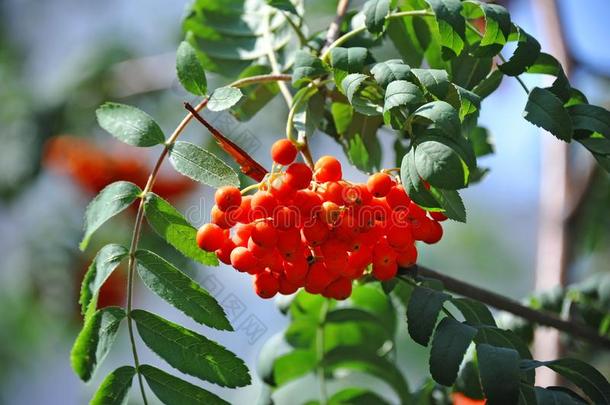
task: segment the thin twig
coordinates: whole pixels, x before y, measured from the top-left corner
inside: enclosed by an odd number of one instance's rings
[[[266,19],[266,28],[264,32],[265,40],[267,44],[267,56],[269,60],[273,74],[277,75],[282,73],[277,60],[275,53],[274,45],[273,40],[271,33],[270,23],[271,13]],[[287,85],[282,81],[277,84],[289,108],[292,104],[292,95]]]
[[[425,267],[417,265],[410,268],[400,268],[400,278],[411,277],[415,273],[419,275],[436,279],[442,282],[446,290],[463,296],[477,300],[495,308],[508,312],[535,323],[546,326],[552,327],[573,336],[586,340],[601,347],[610,348],[610,339],[600,335],[593,329],[579,322],[564,320],[554,314],[547,312],[533,309],[525,306],[512,299],[488,290],[483,289]]]
[[[339,0],[337,7],[335,19],[333,21],[330,25],[327,34],[325,43],[322,49],[324,50],[339,37],[340,31],[340,27],[344,17],[347,12],[349,5],[350,0]]]
[[[269,82],[273,82],[290,81],[292,80],[292,76],[288,74],[270,74],[266,75],[258,75],[252,76],[237,80],[231,84],[231,87],[235,87],[238,88],[247,86],[253,84]]]

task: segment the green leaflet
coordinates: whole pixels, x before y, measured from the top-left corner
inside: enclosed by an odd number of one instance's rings
[[[421,123],[426,124],[428,128],[437,129],[441,131],[445,135],[450,138],[457,138],[461,136],[461,126],[458,111],[448,103],[444,101],[434,101],[425,104],[415,110],[409,118],[411,123]]]
[[[241,121],[247,121],[255,115],[273,99],[279,92],[279,85],[275,82],[260,83],[247,86],[240,89],[243,95],[241,99],[231,110],[234,116]],[[241,79],[259,75],[270,74],[272,69],[268,66],[255,64],[248,67],[240,73],[237,79]]]
[[[520,384],[519,365],[519,354],[516,350],[501,347],[497,347],[486,344],[477,344],[477,356],[482,387],[486,397],[491,403],[498,404],[516,404],[518,401]]]
[[[152,192],[146,195],[144,208],[147,221],[156,233],[162,237],[171,245],[184,255],[203,264],[217,266],[218,262],[216,255],[212,252],[206,252],[199,248],[196,243],[196,235],[197,231],[186,219],[181,213],[168,202]]]
[[[386,88],[384,104],[384,112],[390,111],[393,108],[403,106],[407,107],[409,109],[414,106],[423,102],[424,101],[424,97],[419,87],[412,83],[402,80],[397,80],[389,83]]]
[[[328,405],[343,405],[347,404],[356,405],[368,405],[372,404],[379,405],[390,405],[384,398],[375,393],[374,392],[359,388],[347,388],[333,394],[331,398],[329,398]]]
[[[385,21],[385,17],[389,14],[390,10],[390,0],[370,0],[365,3],[363,7],[363,11],[365,18],[365,24],[369,32],[376,34],[382,32],[384,25]]]
[[[250,384],[251,380],[248,370],[244,362],[231,352],[222,346],[210,340],[205,337],[151,313],[141,310],[133,310],[132,317],[136,323],[139,334],[146,345],[172,366],[185,373],[222,386],[231,388],[244,386]]]
[[[457,152],[449,145],[445,142],[438,140],[428,140],[424,139],[415,146],[415,152],[414,156],[416,169],[420,176],[431,185],[445,189],[457,189],[465,187],[468,181],[468,170]]]
[[[179,405],[186,404],[201,405],[214,404],[229,405],[229,403],[212,393],[154,367],[145,364],[140,366],[139,370],[146,380],[151,389],[162,402],[167,405]]]
[[[610,111],[600,107],[588,104],[578,104],[568,107],[567,109],[573,125],[574,129],[579,130],[583,130],[596,132],[602,134],[606,139],[610,139]]]
[[[391,82],[400,80],[407,81],[412,78],[411,72],[411,68],[398,59],[393,59],[382,62],[376,64],[372,67],[371,72],[373,75],[375,80],[384,90]]]
[[[294,87],[300,87],[304,84],[310,82],[314,79],[329,73],[322,60],[305,50],[298,50],[295,55],[292,78],[292,83]]]
[[[533,124],[548,131],[559,139],[567,142],[571,141],[573,129],[572,125],[572,121],[568,112],[563,106],[563,102],[548,90],[536,87],[530,92],[524,112],[524,118]]]
[[[518,42],[517,47],[514,53],[506,63],[499,65],[499,69],[505,74],[509,76],[517,76],[526,71],[529,67],[535,63],[540,53],[541,47],[537,40],[517,26],[514,26],[518,36]]]
[[[407,308],[407,313],[408,331],[413,340],[423,346],[427,346],[437,321],[438,316],[443,306],[443,303],[451,298],[448,294],[425,287],[416,287],[412,293]]]
[[[169,154],[169,159],[175,169],[180,173],[194,180],[210,186],[218,188],[226,185],[239,186],[239,179],[234,170],[213,154],[191,143],[182,141],[177,141],[171,148]]]
[[[122,308],[116,307],[107,307],[97,311],[86,321],[73,346],[70,357],[72,367],[79,377],[84,381],[89,381],[100,363],[101,363],[109,351],[116,337],[120,323],[125,318],[126,314]]]
[[[178,78],[184,88],[191,93],[196,95],[203,96],[207,95],[207,82],[204,69],[193,46],[184,40],[178,47],[176,57],[176,66]]]
[[[221,111],[226,110],[234,106],[240,101],[242,97],[242,93],[240,89],[234,87],[228,86],[220,87],[213,91],[207,104],[207,108],[212,111]]]
[[[171,264],[155,253],[145,250],[136,251],[138,273],[147,287],[169,303],[199,323],[221,330],[233,330],[222,308],[214,298],[194,281]]]
[[[163,143],[165,139],[163,132],[156,122],[146,113],[134,107],[124,104],[107,102],[101,106],[96,110],[96,114],[99,125],[113,136],[118,139],[130,145],[144,147],[152,146]]]
[[[333,71],[335,83],[340,84],[347,74],[352,73],[360,72],[363,70],[364,66],[369,60],[370,56],[368,50],[363,47],[353,47],[347,48],[338,47],[331,49],[330,60]]]
[[[274,380],[278,386],[283,385],[290,381],[301,377],[314,370],[317,364],[316,353],[311,350],[297,349],[281,356],[276,359],[274,363],[273,370]]]
[[[87,207],[85,214],[84,225],[84,236],[79,246],[83,251],[87,248],[90,238],[96,230],[108,220],[122,211],[132,204],[138,197],[142,191],[139,187],[132,183],[125,181],[118,181],[107,186],[95,197]]]
[[[81,311],[83,315],[89,312],[89,308],[96,300],[97,294],[105,282],[119,265],[122,260],[128,255],[128,250],[123,246],[116,244],[107,244],[97,254],[88,269],[84,277],[82,282],[79,302],[81,305]]]
[[[432,342],[429,362],[431,374],[435,381],[446,386],[451,386],[456,380],[459,368],[467,349],[472,341],[477,332],[476,328],[460,322],[448,317],[444,317],[440,322],[436,329]]]
[[[135,369],[130,366],[123,366],[110,373],[102,382],[94,396],[88,405],[127,405],[128,393],[132,383],[133,378],[135,374]]]
[[[462,4],[460,0],[425,0],[431,7],[435,14],[440,34],[440,39],[443,50],[443,59],[450,59],[461,54],[465,43],[465,21],[461,14]]]
[[[487,306],[478,301],[467,298],[452,298],[451,302],[462,314],[467,324],[474,326],[483,325],[496,326],[496,322]]]

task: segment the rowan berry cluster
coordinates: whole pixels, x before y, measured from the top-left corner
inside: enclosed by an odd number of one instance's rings
[[[447,218],[442,213],[427,212],[411,201],[401,184],[388,171],[371,175],[366,183],[352,183],[342,179],[342,167],[338,160],[330,156],[321,157],[315,164],[313,171],[305,164],[296,162],[297,148],[288,140],[279,140],[270,148],[275,169],[257,186],[258,190],[252,195],[243,195],[239,188],[227,186],[217,190],[210,223],[204,224],[197,233],[197,243],[201,249],[216,253],[219,260],[253,276],[254,290],[261,298],[270,298],[279,293],[289,295],[303,287],[309,292],[340,300],[350,296],[353,281],[369,273],[378,280],[388,280],[396,276],[398,268],[413,265],[418,257],[415,242],[436,243],[441,239],[443,232],[440,222]]]

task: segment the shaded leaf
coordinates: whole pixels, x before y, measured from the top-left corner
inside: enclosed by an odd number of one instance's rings
[[[268,4],[273,7],[293,14],[298,16],[299,15],[295,7],[290,0],[266,0],[267,4]]]
[[[385,21],[385,17],[389,14],[390,10],[390,0],[370,0],[365,3],[363,7],[363,11],[365,18],[365,24],[369,32],[375,34],[380,33],[383,29]]]
[[[135,369],[130,366],[124,366],[115,370],[105,377],[94,396],[88,405],[127,405],[128,393],[132,383],[133,378],[135,374]]]
[[[197,231],[186,219],[181,213],[168,202],[150,191],[145,198],[145,214],[147,221],[153,229],[171,245],[184,255],[203,264],[210,265],[218,265],[218,261],[214,252],[206,252],[199,248],[196,242],[196,235]]]
[[[191,93],[196,95],[203,96],[207,95],[207,82],[204,69],[201,62],[198,58],[196,51],[190,43],[183,41],[178,47],[176,55],[176,66],[178,78],[184,88]]]
[[[421,122],[428,124],[428,128],[438,129],[447,136],[451,138],[456,138],[461,136],[461,126],[458,113],[451,105],[444,101],[433,101],[422,106],[415,110],[410,118],[415,123]]]
[[[410,108],[415,105],[424,101],[424,97],[419,87],[412,83],[402,80],[397,80],[389,83],[387,86],[384,103],[384,112],[396,107],[403,106]]]
[[[321,60],[306,50],[298,50],[295,55],[295,59],[293,69],[292,82],[293,86],[300,87],[305,83],[309,82],[316,78],[329,73]]]
[[[460,322],[446,316],[440,321],[433,338],[432,342],[429,362],[431,374],[435,381],[442,385],[449,386],[453,385],[457,377],[460,365],[469,346],[477,332],[476,328]]]
[[[152,366],[144,365],[139,366],[140,373],[143,375],[151,389],[162,402],[167,405],[173,405],[192,404],[196,405],[219,404],[229,404],[229,402],[225,401],[216,395],[210,392]]]
[[[134,107],[128,105],[117,103],[108,102],[100,106],[96,111],[97,120],[100,126],[116,138],[130,145],[144,147],[153,146],[165,142],[165,138],[163,132],[156,122],[146,113]]]
[[[496,326],[495,320],[486,305],[478,301],[467,298],[452,298],[451,302],[462,314],[466,322],[467,323],[474,326],[485,325]]]
[[[412,293],[407,308],[407,313],[408,331],[413,340],[423,346],[427,346],[437,321],[438,316],[443,306],[444,302],[451,298],[448,294],[425,287],[416,287]]]
[[[465,30],[465,21],[461,14],[462,5],[460,0],[426,0],[435,14],[440,34],[440,38],[443,49],[443,55],[444,59],[449,59],[460,54],[464,48]]]
[[[411,71],[419,83],[431,94],[440,99],[444,99],[447,95],[450,89],[450,82],[448,74],[445,70],[435,69],[412,69]]]
[[[433,197],[438,203],[441,208],[443,208],[443,213],[449,218],[461,222],[466,222],[467,218],[466,210],[463,202],[459,194],[456,190],[447,190],[431,187],[430,192]]]
[[[292,380],[299,378],[314,370],[317,363],[316,353],[310,350],[298,349],[281,356],[275,360],[273,370],[274,380],[278,386],[281,386]]]
[[[379,405],[390,405],[386,400],[375,393],[361,388],[346,388],[337,392],[330,397],[328,401],[328,405],[368,405],[372,404]]]
[[[519,365],[519,353],[515,350],[502,347],[497,347],[486,344],[478,344],[476,348],[481,382],[486,398],[490,403],[499,404],[516,404],[518,401],[520,384]]]
[[[571,140],[573,130],[572,125],[572,121],[568,112],[563,106],[563,102],[548,90],[540,88],[535,88],[530,92],[524,113],[524,118],[533,124],[548,131],[559,139],[568,142]]]
[[[414,158],[417,171],[422,178],[427,181],[433,186],[445,189],[458,189],[467,185],[468,176],[468,172],[466,168],[457,152],[448,144],[439,140],[433,140],[429,141],[425,140],[416,144]]]
[[[109,351],[116,337],[120,323],[125,318],[126,314],[122,308],[114,307],[107,307],[95,312],[85,323],[72,348],[70,356],[71,363],[74,370],[83,381],[89,381],[100,363],[101,363]]]
[[[375,81],[383,88],[386,88],[391,82],[399,80],[407,80],[411,78],[411,68],[398,59],[394,59],[381,62],[376,64],[372,67],[371,72],[374,76]]]
[[[189,142],[177,141],[171,148],[169,154],[169,159],[175,169],[182,174],[192,179],[207,185],[218,188],[226,185],[239,186],[239,178],[233,169],[232,169],[221,160],[211,153]]]
[[[151,313],[141,310],[133,310],[132,317],[136,323],[139,334],[146,345],[172,366],[185,373],[224,387],[235,387],[249,385],[251,380],[248,370],[244,362],[227,349],[203,336]]]
[[[602,134],[605,138],[610,139],[610,111],[600,107],[588,104],[579,104],[568,107],[568,111],[571,118],[574,129],[592,131]]]
[[[518,33],[518,42],[517,47],[514,53],[506,63],[499,65],[499,69],[505,74],[509,76],[516,76],[521,74],[527,70],[530,66],[534,64],[538,57],[541,47],[537,40],[517,26]]]
[[[79,246],[81,250],[85,250],[93,233],[108,220],[122,211],[132,204],[138,197],[142,191],[139,187],[130,182],[124,181],[118,181],[107,186],[93,199],[87,207],[85,214],[84,225],[84,236]]]

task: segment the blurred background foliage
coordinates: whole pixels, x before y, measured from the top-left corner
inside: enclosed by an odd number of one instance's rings
[[[0,404],[84,404],[103,373],[89,386],[81,385],[69,369],[68,352],[79,327],[77,290],[95,247],[84,253],[78,251],[82,215],[89,199],[106,184],[122,178],[143,185],[156,152],[143,153],[112,140],[96,125],[94,111],[106,99],[136,105],[152,115],[169,132],[184,115],[182,102],[190,99],[175,80],[173,52],[182,35],[181,24],[185,2],[141,1],[123,2],[115,0],[98,4],[73,0],[39,2],[32,0],[5,0],[0,3],[0,360]],[[539,132],[520,117],[525,98],[515,81],[505,80],[499,91],[484,102],[480,123],[490,129],[495,141],[496,154],[484,162],[492,169],[485,181],[463,193],[469,209],[468,225],[448,223],[444,240],[431,251],[423,247],[420,262],[457,277],[559,313],[572,313],[608,332],[610,249],[610,178],[600,170],[593,175],[587,193],[571,223],[571,252],[569,281],[576,286],[540,294],[532,293],[538,216],[539,162]],[[573,82],[586,93],[592,103],[610,106],[610,50],[605,45],[610,7],[605,0],[589,0],[589,7],[575,7],[572,0],[559,1],[569,48],[575,63]],[[243,333],[223,339],[232,348],[254,368],[262,344],[287,326],[288,320],[272,303],[256,299],[245,278],[224,268],[207,269],[188,262],[145,233],[142,245],[160,251],[204,284],[214,281],[220,302],[233,294],[261,323],[265,331],[254,341]],[[226,115],[209,115],[228,136],[238,140],[264,165],[269,165],[268,146],[283,133],[286,108],[278,97],[246,124]],[[204,222],[212,190],[197,185],[165,170],[154,191],[176,203],[196,226]],[[409,341],[404,328],[397,328],[397,360],[412,386],[426,384],[426,350]],[[128,242],[134,211],[128,211],[108,225],[93,241],[96,248],[106,242]],[[334,13],[335,2],[306,0],[306,19],[313,32],[327,26]],[[565,350],[589,360],[608,377],[609,355],[576,342],[568,342]],[[515,19],[533,34],[537,32],[528,0],[505,1]],[[125,274],[119,271],[104,289],[100,299],[104,304],[123,303]],[[341,146],[318,132],[310,139],[314,156],[329,153],[342,156]],[[236,403],[259,393],[261,382],[256,380],[253,386],[233,392],[217,390]],[[185,136],[214,149],[214,144],[205,132],[193,124]],[[169,311],[144,290],[137,290],[137,301],[159,311]],[[505,315],[500,319],[528,337],[532,326]],[[128,353],[126,347],[116,351],[106,363],[107,370]],[[394,167],[393,152],[382,157],[382,167]],[[379,135],[384,150],[392,151],[392,138]],[[363,174],[352,167],[345,177],[362,180]],[[222,78],[212,76],[210,89],[225,83]]]

